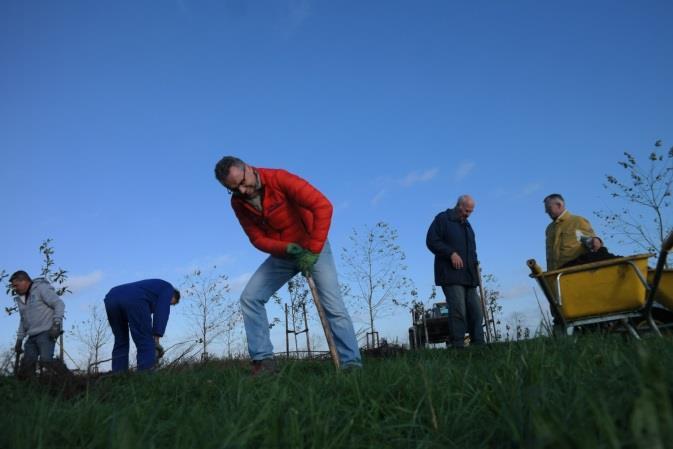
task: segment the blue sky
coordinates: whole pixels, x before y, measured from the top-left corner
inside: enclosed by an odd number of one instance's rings
[[[425,231],[436,213],[453,205],[458,194],[471,193],[478,203],[472,219],[483,269],[499,279],[506,313],[534,314],[537,308],[524,263],[530,257],[544,261],[544,229],[550,219],[543,213],[542,198],[550,192],[563,192],[570,210],[591,219],[593,211],[612,204],[601,185],[604,173],[620,173],[616,162],[625,150],[647,155],[656,138],[673,145],[673,3],[665,1],[545,2],[260,1],[64,2],[0,1],[0,189],[4,193],[0,266],[10,272],[22,268],[32,273],[39,271],[38,243],[53,237],[58,264],[69,270],[75,293],[67,298],[70,320],[76,320],[113,285],[148,277],[161,277],[178,284],[188,268],[218,263],[237,289],[265,257],[250,245],[231,212],[226,193],[213,178],[213,166],[221,156],[234,153],[255,166],[287,169],[306,178],[329,197],[336,208],[330,238],[335,251],[344,246],[351,228],[384,220],[396,228],[408,259],[410,274],[425,297],[432,286],[432,257],[425,247]],[[406,335],[408,313],[401,311],[383,326],[386,336]],[[17,317],[1,316],[0,339],[11,343]],[[174,309],[174,334],[179,334],[179,309]]]

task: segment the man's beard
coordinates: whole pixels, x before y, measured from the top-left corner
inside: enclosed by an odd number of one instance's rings
[[[261,190],[256,190],[249,194],[241,195],[246,199],[253,199],[260,196],[261,192]]]

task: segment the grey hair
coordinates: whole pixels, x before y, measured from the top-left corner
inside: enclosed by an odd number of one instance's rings
[[[552,193],[544,198],[543,202],[545,205],[549,201],[553,201],[558,204],[565,204],[565,201],[561,194],[556,193]]]
[[[9,280],[10,284],[11,283],[16,280],[17,281],[32,281],[32,280],[26,271],[20,270],[12,274]]]
[[[225,156],[216,164],[215,169],[215,176],[218,181],[223,185],[225,185],[225,181],[229,174],[231,167],[237,167],[244,170],[246,164],[240,159],[236,157],[232,156]]]
[[[456,203],[456,206],[460,206],[463,203],[468,199],[471,199],[471,196],[467,194],[463,194],[459,196]]]

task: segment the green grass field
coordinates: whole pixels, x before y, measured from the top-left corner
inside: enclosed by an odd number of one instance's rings
[[[580,338],[538,339],[461,351],[437,349],[411,353],[391,359],[369,359],[361,371],[335,373],[328,362],[291,362],[283,365],[280,375],[251,378],[244,364],[220,362],[141,375],[102,378],[71,398],[72,391],[57,392],[58,387],[6,378],[0,381],[1,413],[0,448],[201,448],[521,448],[673,448],[673,340],[665,339],[626,340],[618,336],[589,336]]]

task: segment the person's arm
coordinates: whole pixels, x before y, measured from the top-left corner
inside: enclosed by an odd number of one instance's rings
[[[53,323],[61,327],[64,315],[65,305],[63,301],[56,293],[55,289],[48,283],[41,283],[39,286],[39,291],[40,297],[53,311]]]
[[[265,233],[246,213],[243,209],[245,206],[235,203],[237,202],[232,201],[232,206],[237,217],[244,231],[248,237],[252,245],[261,251],[271,254],[278,257],[283,257],[286,253],[287,245],[292,242],[286,242],[269,238]]]
[[[596,234],[588,220],[582,217],[578,216],[577,225],[577,231],[582,235],[586,237],[596,237]]]
[[[479,259],[477,251],[476,238],[474,231],[470,224],[471,233],[471,237],[474,248],[474,258],[475,258],[474,262],[476,266],[480,265]]]
[[[26,334],[25,321],[21,312],[19,312],[20,317],[19,326],[17,332],[17,340],[22,340],[25,338]]]
[[[157,292],[158,295],[153,316],[153,334],[155,338],[155,342],[158,342],[157,337],[161,337],[164,335],[170,313],[170,307],[174,292],[174,287],[169,283],[161,280],[161,285]]]
[[[446,258],[450,258],[452,254],[456,252],[454,248],[442,238],[441,219],[441,214],[436,216],[429,228],[426,237],[426,245],[431,252],[437,256]]]
[[[306,249],[318,255],[322,250],[329,233],[333,211],[333,207],[331,203],[325,196],[325,195],[307,181],[300,177],[286,171],[280,170],[281,174],[277,177],[279,186],[290,200],[301,208],[309,210],[313,216],[313,225],[308,243]]]

